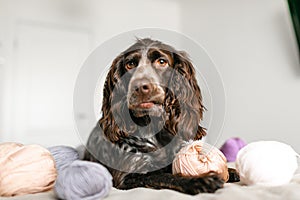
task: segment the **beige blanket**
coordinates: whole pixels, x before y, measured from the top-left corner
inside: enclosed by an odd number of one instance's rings
[[[124,191],[113,189],[105,200],[147,200],[169,200],[173,199],[178,200],[188,200],[192,199],[207,200],[266,200],[300,200],[300,168],[290,183],[285,185],[274,187],[250,186],[243,186],[239,184],[226,183],[224,188],[219,190],[213,194],[199,194],[195,196],[186,195],[175,191],[167,190],[157,190],[142,188],[138,188],[130,190]],[[51,192],[20,196],[16,197],[6,198],[2,197],[0,200],[56,200],[55,194],[51,190]]]

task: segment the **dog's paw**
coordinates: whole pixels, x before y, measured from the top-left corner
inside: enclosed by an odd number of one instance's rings
[[[226,182],[234,183],[232,182],[239,182],[240,180],[239,174],[238,173],[235,169],[231,168],[228,168],[229,178],[230,179]]]
[[[224,187],[224,182],[219,176],[215,175],[211,175],[209,176],[197,178],[190,178],[187,182],[183,187],[182,189],[184,190],[183,192],[188,194],[195,195],[199,193],[213,193],[217,190]]]

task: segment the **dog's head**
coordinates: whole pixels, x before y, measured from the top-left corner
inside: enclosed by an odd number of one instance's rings
[[[180,131],[185,139],[198,139],[205,135],[205,131],[199,125],[202,118],[204,108],[202,101],[201,93],[195,77],[195,69],[185,53],[177,50],[170,46],[161,42],[146,38],[137,40],[137,42],[123,52],[114,60],[107,76],[104,88],[104,95],[102,107],[103,116],[100,120],[100,124],[108,138],[113,142],[118,141],[120,137],[125,137],[129,134],[133,134],[136,129],[136,125],[146,125],[154,118],[163,123],[163,127],[169,131],[173,136]]]

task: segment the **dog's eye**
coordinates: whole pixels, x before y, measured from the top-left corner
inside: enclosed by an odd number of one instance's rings
[[[137,63],[133,61],[128,61],[130,62],[127,62],[125,66],[127,70],[128,68],[128,70],[132,69],[137,66]]]
[[[161,58],[156,60],[156,64],[162,67],[163,67],[167,66],[168,62],[164,59]]]

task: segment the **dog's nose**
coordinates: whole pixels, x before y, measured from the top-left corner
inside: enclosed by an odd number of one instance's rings
[[[136,92],[146,95],[152,92],[153,87],[151,83],[143,83],[141,86],[136,88]]]

